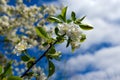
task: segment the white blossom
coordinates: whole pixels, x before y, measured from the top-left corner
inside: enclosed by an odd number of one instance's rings
[[[8,1],[9,0],[0,0],[0,4],[6,4]]]
[[[17,2],[18,4],[23,3],[23,0],[17,0]]]
[[[72,40],[71,45],[73,48],[79,48],[80,46],[80,41],[82,33],[82,31],[79,26],[75,24],[73,22],[69,23],[70,24],[66,23],[58,24],[59,33],[62,34],[60,35],[66,34],[68,38],[70,38]]]
[[[17,53],[15,52],[20,53],[28,48],[28,45],[26,41],[22,40],[22,41],[18,43],[15,47],[15,48],[14,52]]]
[[[32,69],[32,71],[37,74],[38,74],[38,78],[37,76],[38,80],[47,80],[47,78],[45,74],[41,68],[42,67],[38,67],[34,66]]]

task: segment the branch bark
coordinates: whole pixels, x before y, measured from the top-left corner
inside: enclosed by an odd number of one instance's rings
[[[25,76],[35,64],[37,64],[44,56],[45,58],[45,56],[52,47],[53,46],[58,42],[56,41],[52,44],[50,44],[49,48],[43,53],[44,54],[40,56],[29,68],[25,71],[21,77],[21,78]]]

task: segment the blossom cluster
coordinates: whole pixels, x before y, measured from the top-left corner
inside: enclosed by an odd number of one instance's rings
[[[44,5],[40,6],[34,5],[28,6],[22,2],[24,1],[22,0],[16,0],[16,5],[9,5],[9,0],[0,0],[0,36],[4,36],[6,40],[11,42],[9,43],[13,45],[8,47],[14,47],[13,48],[12,53],[17,54],[15,55],[20,56],[23,51],[27,49],[35,46],[39,46],[40,49],[46,49],[42,45],[45,41],[45,40],[39,37],[36,33],[35,27],[43,27],[47,32],[51,34],[51,29],[50,29],[46,27],[47,17],[54,14],[58,8],[59,7],[57,7],[53,5]],[[45,80],[46,78],[45,74],[43,72],[40,67],[38,68],[35,67],[34,72],[35,70],[38,71],[33,73],[39,74],[39,79]],[[23,74],[27,68],[25,68],[20,70],[17,68],[15,68],[15,72],[16,70],[18,74],[19,72],[19,76]],[[20,64],[24,64],[27,65],[27,63],[24,63],[24,62]],[[3,61],[3,59],[2,57],[0,61]],[[19,64],[17,63],[19,62],[15,63],[13,64]],[[4,62],[0,62],[1,63],[3,63]],[[5,46],[7,47],[9,46]],[[0,66],[1,68],[1,64]],[[17,65],[16,67],[18,67]],[[1,76],[0,78],[1,80]]]
[[[75,48],[79,48],[80,46],[80,39],[82,38],[81,34],[82,36],[82,31],[79,26],[75,24],[72,22],[70,23],[66,23],[58,24],[59,33],[62,34],[60,35],[66,34],[67,37],[71,39],[71,46]]]
[[[47,80],[47,78],[45,74],[40,66],[34,66],[31,71],[34,73],[31,75],[35,76],[38,80]],[[13,71],[13,73],[18,75],[18,76],[24,73],[28,68],[26,67],[23,68],[17,67],[21,65],[21,66],[25,64],[26,64],[26,62],[14,60],[14,65],[12,66],[14,66],[13,70],[14,70],[18,73],[14,73]],[[24,80],[30,80],[30,78],[26,76],[25,75]]]
[[[15,48],[14,53],[20,52],[19,53],[24,50],[30,47],[38,45],[39,46],[41,47],[39,48],[43,48],[41,44],[42,41],[43,43],[43,40],[38,39],[38,37],[35,31],[35,27],[37,26],[42,27],[40,26],[45,26],[47,21],[47,18],[46,20],[45,15],[53,15],[56,11],[57,9],[58,8],[52,5],[49,5],[49,7],[46,5],[41,6],[41,7],[36,5],[28,6],[23,3],[23,0],[15,0],[17,1],[15,6],[11,5],[8,5],[9,1],[7,0],[0,0],[0,15],[1,13],[0,18],[0,35],[2,35],[7,36],[5,37],[13,43],[11,44],[15,46],[14,48],[14,50]],[[49,30],[48,32],[50,32]]]

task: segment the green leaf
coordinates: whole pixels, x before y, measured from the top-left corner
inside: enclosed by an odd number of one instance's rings
[[[6,79],[8,80],[23,80],[23,79],[17,76],[11,76]]]
[[[22,56],[21,55],[21,60],[25,62],[31,60],[29,59],[31,58],[26,55]]]
[[[81,24],[81,23],[84,19],[86,16],[81,17],[83,18],[79,18],[75,20],[75,24],[79,24],[77,25]]]
[[[30,77],[33,76],[34,72],[28,72],[26,75]]]
[[[54,46],[52,46],[50,50],[47,52],[50,54],[54,54],[56,51]]]
[[[59,30],[58,27],[55,27],[55,34],[59,36],[61,35],[58,34]]]
[[[46,55],[48,59],[54,59],[59,60],[61,53],[56,51],[54,46],[53,45]]]
[[[63,37],[67,34],[66,33],[62,35],[56,37],[57,41],[57,44],[63,43],[65,39],[65,37]]]
[[[64,21],[64,19],[62,15],[58,15],[57,18],[58,18],[62,21]]]
[[[67,7],[64,7],[62,10],[61,15],[63,18],[64,22],[66,22],[66,17]]]
[[[3,71],[3,69],[1,65],[0,68],[0,75]]]
[[[11,41],[7,38],[5,38],[4,40],[5,42],[9,42]]]
[[[86,30],[92,30],[94,28],[92,26],[85,24],[81,24],[79,25],[81,29]]]
[[[74,23],[79,25],[80,23],[81,25],[81,20],[80,19],[76,19]]]
[[[12,61],[8,62],[4,68],[4,74],[3,72],[2,76],[12,75],[12,71],[11,67]]]
[[[75,12],[72,12],[71,15],[72,20],[75,21],[76,20],[76,16]]]
[[[84,42],[86,38],[86,36],[87,35],[83,34],[81,36],[80,42]]]
[[[28,62],[27,64],[27,68],[31,67],[33,64],[33,62]]]
[[[27,63],[27,68],[31,67],[35,61],[34,57],[33,59],[32,57]]]
[[[70,38],[67,40],[67,44],[66,46],[67,48],[70,44],[71,40]]]
[[[36,32],[38,36],[47,40],[49,39],[49,37],[47,33],[43,27],[36,27],[35,30],[36,28]]]
[[[76,50],[74,49],[76,48],[72,47],[72,53]]]
[[[45,42],[41,45],[46,46],[48,45],[48,42]]]
[[[49,66],[49,72],[48,77],[52,76],[55,71],[55,67],[52,61],[48,60]]]
[[[79,20],[82,21],[84,20],[86,16],[84,16]]]
[[[2,80],[7,80],[7,78],[3,78]],[[1,77],[0,79],[1,80]]]
[[[52,22],[62,23],[62,22],[59,18],[51,16],[47,19]]]
[[[68,19],[67,22],[68,23],[72,22],[72,20]]]
[[[48,58],[53,58],[57,60],[59,60],[61,53],[59,52],[57,52],[53,54],[47,54]]]

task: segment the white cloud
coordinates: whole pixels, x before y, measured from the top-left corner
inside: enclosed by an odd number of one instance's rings
[[[107,48],[103,48],[93,54],[88,52],[88,54],[82,55],[78,55],[77,57],[73,57],[68,60],[66,64],[66,71],[70,74],[72,74],[73,75],[68,79],[71,80],[120,80],[120,62],[119,64],[120,58],[120,35],[119,37],[120,31],[120,23],[117,23],[120,22],[120,0],[59,0],[59,2],[63,3],[63,4],[68,6],[68,14],[69,16],[71,11],[75,11],[76,12],[78,17],[80,17],[84,15],[88,15],[87,16],[84,22],[88,23],[93,25],[94,29],[94,30],[86,32],[85,32],[87,35],[87,40],[81,45],[82,49],[87,49],[92,48],[89,46],[96,44],[102,44],[102,42],[106,42],[111,44],[114,46]],[[93,69],[93,71],[89,72],[85,74],[76,73],[77,72],[81,72],[86,70],[89,65],[92,65]],[[66,49],[64,47],[63,48],[64,44],[60,47],[61,51],[63,49],[65,53]],[[94,71],[94,69],[98,69],[96,70]],[[76,51],[79,52],[79,51],[80,50]],[[116,22],[117,20],[118,22]],[[68,50],[67,51],[68,53]]]
[[[70,11],[74,10],[75,12],[80,13],[84,15],[85,13],[87,16],[91,16],[93,18],[98,17],[102,17],[115,18],[115,19],[120,17],[119,15],[120,11],[119,6],[120,8],[120,1],[118,0],[103,0],[105,1],[99,0],[60,0],[61,4],[62,2],[63,4],[68,6]],[[114,15],[115,14],[117,15]]]
[[[107,42],[112,44],[113,45],[119,45],[120,43],[119,44],[120,40],[120,36],[116,35],[119,34],[120,34],[120,29],[119,25],[109,23],[99,18],[97,19],[92,19],[92,21],[88,21],[92,24],[93,24],[94,28],[94,30],[86,32],[87,34],[87,38],[85,42],[85,44],[84,42],[82,46],[85,48],[89,48],[91,45],[95,44],[99,44],[103,42]]]
[[[87,64],[88,66],[89,64],[94,66],[95,69],[99,69],[95,71],[94,70],[85,74],[79,74],[71,76],[70,80],[116,80],[120,80],[120,62],[119,64],[120,58],[120,46],[116,46],[118,47],[105,48],[100,50],[96,52],[95,52],[94,56],[93,54],[80,55],[76,57],[71,58],[67,63],[66,65],[67,71],[66,69],[67,73],[69,70],[69,73],[73,73],[77,71],[83,71],[87,68]],[[109,78],[110,76],[110,79]]]
[[[103,71],[100,71],[96,72],[92,72],[83,76],[84,75],[76,75],[68,80],[120,80],[120,72],[119,72],[116,74],[115,72],[111,72],[107,71],[108,72]],[[118,73],[119,73],[119,74],[118,75]]]
[[[76,12],[78,17],[80,17],[84,15],[88,15],[87,16],[84,22],[88,23],[93,25],[94,29],[94,30],[86,32],[87,34],[87,39],[85,43],[83,43],[83,48],[88,48],[92,45],[98,43],[104,42],[108,42],[114,45],[118,45],[120,40],[120,36],[117,36],[116,33],[119,34],[120,34],[120,29],[119,24],[115,24],[117,23],[113,21],[115,21],[120,20],[120,7],[119,9],[120,5],[119,6],[120,2],[119,0],[103,0],[105,1],[101,0],[60,0],[61,4],[62,2],[63,4],[68,6],[68,15],[70,15],[70,13],[72,10]]]

